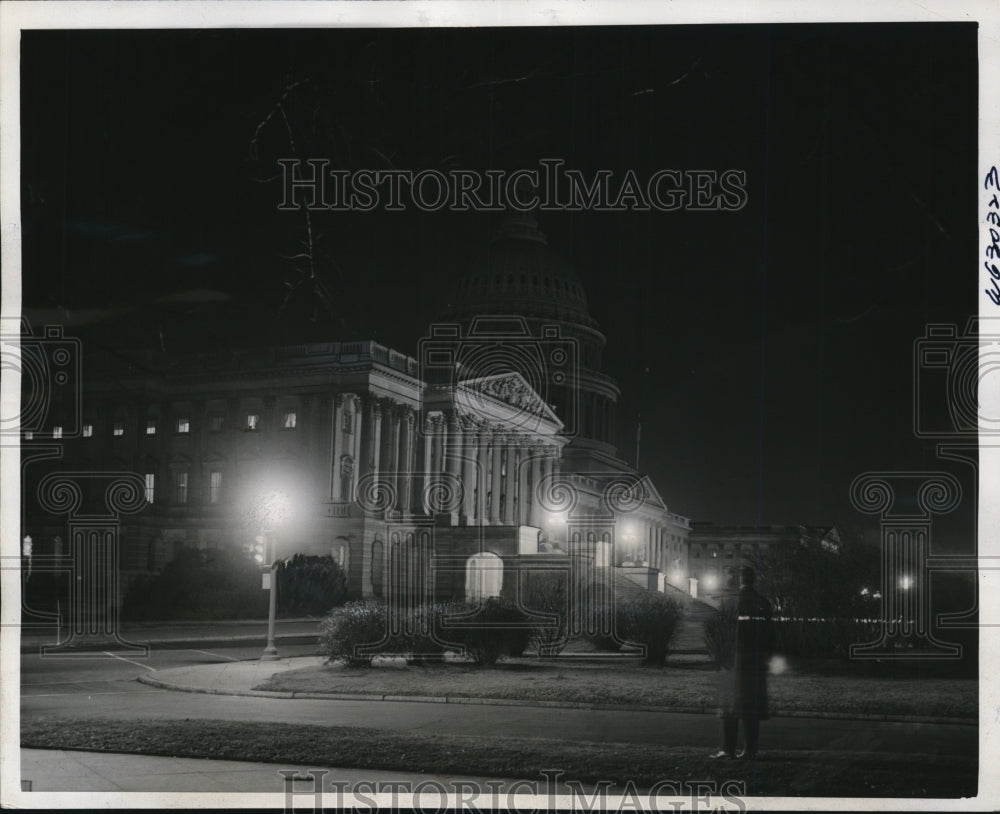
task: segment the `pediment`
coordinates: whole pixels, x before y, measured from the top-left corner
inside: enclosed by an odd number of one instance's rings
[[[480,396],[485,397],[501,406],[501,413],[509,413],[513,415],[531,416],[537,419],[549,421],[561,428],[562,422],[544,400],[528,383],[520,373],[512,371],[483,377],[463,380],[458,383],[458,391],[464,391],[464,396]],[[478,400],[484,404],[486,400]]]

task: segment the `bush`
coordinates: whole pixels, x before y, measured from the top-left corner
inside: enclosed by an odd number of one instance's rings
[[[618,634],[621,638],[644,646],[645,652],[643,663],[647,665],[661,665],[665,663],[669,648],[683,614],[683,607],[674,600],[652,595],[642,596],[618,608],[616,616]]]
[[[123,601],[122,618],[133,620],[162,620],[260,618],[267,615],[267,593],[261,589],[261,576],[259,566],[243,553],[224,549],[203,551],[192,547],[182,547],[159,575],[136,578],[129,587]]]
[[[599,650],[611,652],[617,652],[621,650],[622,642],[620,631],[616,618],[618,614],[618,608],[613,604],[602,604],[585,607],[587,630],[591,632],[586,635],[586,639]]]
[[[418,666],[441,660],[446,649],[457,644],[450,642],[442,627],[442,621],[447,615],[466,612],[468,608],[464,604],[444,603],[434,603],[414,607],[411,616],[405,622],[404,629],[393,641],[393,647],[399,652],[405,654],[408,664]]]
[[[386,607],[382,602],[362,601],[353,601],[333,610],[323,621],[320,628],[320,646],[329,661],[343,660],[350,666],[359,667],[371,665],[373,657],[380,650],[386,650],[389,645]]]
[[[522,655],[528,644],[531,636],[531,630],[527,617],[513,602],[504,598],[495,597],[487,599],[480,605],[464,605],[468,617],[440,627],[441,637],[447,641],[453,641],[463,646],[467,654],[477,665],[492,666],[505,657]],[[450,609],[455,613],[455,605]]]
[[[297,554],[279,571],[277,602],[279,613],[291,615],[322,615],[345,602],[347,593],[346,574],[331,556],[313,556]]]
[[[880,623],[876,620],[867,621],[858,619],[834,618],[830,619],[783,619],[774,623],[774,650],[785,655],[807,658],[849,658],[851,644],[864,644],[878,639],[881,631]]]
[[[726,600],[718,612],[704,622],[704,639],[707,650],[719,669],[733,669],[735,657],[736,634],[738,618],[736,602]]]
[[[522,595],[522,606],[528,610],[546,614],[549,618],[545,620],[534,620],[530,632],[530,642],[541,656],[557,655],[567,644],[569,637],[569,622],[570,618],[568,573],[541,572],[537,573],[528,573]]]

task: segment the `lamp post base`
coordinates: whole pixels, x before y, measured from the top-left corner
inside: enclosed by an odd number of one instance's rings
[[[263,661],[271,661],[280,660],[280,657],[274,644],[266,646],[260,658]]]

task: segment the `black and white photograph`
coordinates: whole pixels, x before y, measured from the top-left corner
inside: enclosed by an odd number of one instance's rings
[[[733,811],[830,807],[986,810],[996,789],[996,529],[997,469],[990,448],[1000,409],[994,362],[1000,329],[1000,186],[996,84],[998,13],[982,4],[849,4],[825,17],[797,3],[718,12],[580,3],[3,3],[3,213],[2,400],[3,804],[19,807],[267,807],[271,809]]]

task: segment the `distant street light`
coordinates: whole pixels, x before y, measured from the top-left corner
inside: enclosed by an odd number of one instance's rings
[[[900,583],[900,588],[903,590],[908,590],[913,586],[913,581],[911,577],[906,575],[901,578]]]
[[[27,535],[23,538],[22,555],[26,563],[26,575],[30,580],[33,551],[33,541],[31,535]]]

